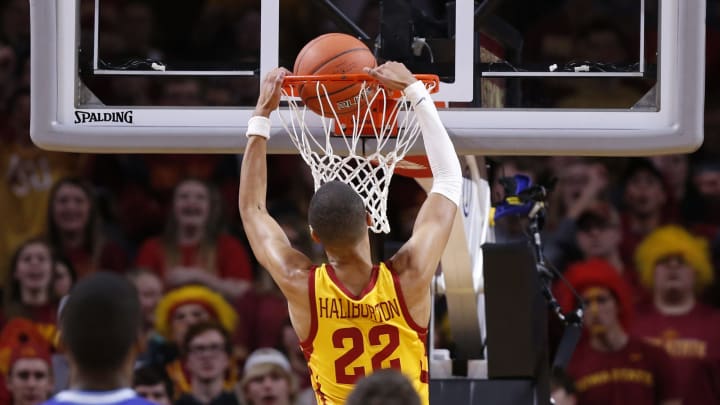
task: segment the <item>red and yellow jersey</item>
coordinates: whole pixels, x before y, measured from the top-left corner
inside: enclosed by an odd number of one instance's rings
[[[347,290],[338,279],[330,265],[324,264],[311,270],[309,281],[309,291],[311,306],[311,331],[308,337],[301,345],[307,359],[311,375],[311,380],[318,404],[343,404],[353,388],[358,379],[379,369],[393,368],[399,370],[409,378],[425,405],[429,402],[426,344],[427,329],[416,324],[411,317],[403,297],[397,276],[385,264],[381,263],[373,269],[370,284],[357,296]]]

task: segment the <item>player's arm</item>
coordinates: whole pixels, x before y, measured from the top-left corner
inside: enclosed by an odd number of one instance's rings
[[[251,248],[257,260],[271,275],[288,299],[308,299],[303,293],[307,286],[308,271],[312,263],[308,257],[293,248],[282,228],[269,214],[266,207],[267,181],[267,165],[266,161],[267,145],[270,129],[269,114],[279,106],[283,79],[287,73],[286,69],[279,68],[270,72],[263,81],[255,113],[248,126],[248,141],[242,161],[239,191],[239,209],[244,229]]]
[[[411,288],[403,290],[405,294],[413,294],[414,290],[420,295],[425,296],[448,240],[454,221],[462,190],[462,175],[457,155],[447,132],[440,120],[439,115],[431,98],[423,83],[419,82],[401,63],[389,62],[367,72],[391,89],[402,89],[414,107],[422,132],[425,149],[433,175],[433,186],[416,219],[412,235],[408,241],[391,259],[394,268]]]

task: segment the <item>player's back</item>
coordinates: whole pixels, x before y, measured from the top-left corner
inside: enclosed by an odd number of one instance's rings
[[[391,368],[399,370],[409,378],[424,404],[428,404],[428,381],[426,347],[426,328],[416,324],[411,317],[402,294],[397,276],[382,263],[373,269],[371,280],[366,288],[357,296],[348,291],[338,279],[332,266],[322,264],[311,271],[309,286],[311,301],[311,333],[301,344],[311,372],[311,381],[319,403],[330,404],[343,404],[358,379],[377,370]]]
[[[70,390],[61,391],[42,405],[85,405],[89,404],[96,405],[151,405],[153,404],[140,397],[130,388],[124,388],[122,389],[107,391],[92,391]]]

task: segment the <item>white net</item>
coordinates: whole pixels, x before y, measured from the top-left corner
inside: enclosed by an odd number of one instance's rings
[[[288,114],[280,110],[280,116],[284,127],[306,163],[311,168],[315,190],[327,182],[338,180],[352,186],[363,199],[367,210],[372,218],[372,231],[389,233],[390,225],[387,216],[387,202],[389,187],[396,164],[404,158],[420,134],[419,124],[403,94],[397,99],[392,98],[387,90],[380,86],[370,86],[363,80],[356,104],[356,109],[349,118],[345,114],[344,121],[350,125],[334,125],[341,122],[325,86],[322,81],[312,81],[304,85],[315,85],[321,115],[334,118],[321,118],[324,135],[316,138],[310,132],[305,120],[306,114],[314,114],[297,98],[298,92],[294,86],[287,86],[284,95],[289,105]],[[331,140],[332,136],[343,139],[339,147],[333,147]],[[428,83],[429,87],[436,83]],[[340,132],[333,135],[334,130]],[[368,144],[371,150],[366,150]]]

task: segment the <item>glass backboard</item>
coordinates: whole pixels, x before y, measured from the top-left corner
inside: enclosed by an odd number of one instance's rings
[[[460,154],[631,155],[692,151],[703,142],[705,1],[701,0],[632,0],[622,2],[623,15],[608,15],[603,1],[578,0],[537,2],[522,0],[433,2],[312,0],[271,0],[238,2],[217,0],[179,2],[168,0],[31,0],[32,101],[31,134],[36,144],[47,149],[92,152],[242,152],[245,142],[244,133],[257,96],[260,79],[274,66],[292,67],[299,49],[313,38],[326,32],[344,32],[360,38],[373,50],[379,62],[390,59],[405,62],[413,72],[439,74],[442,84],[434,99],[444,103],[439,113]],[[269,144],[270,153],[297,153],[284,131],[277,114],[273,114],[274,134]],[[309,125],[322,137],[320,117],[312,117]]]

